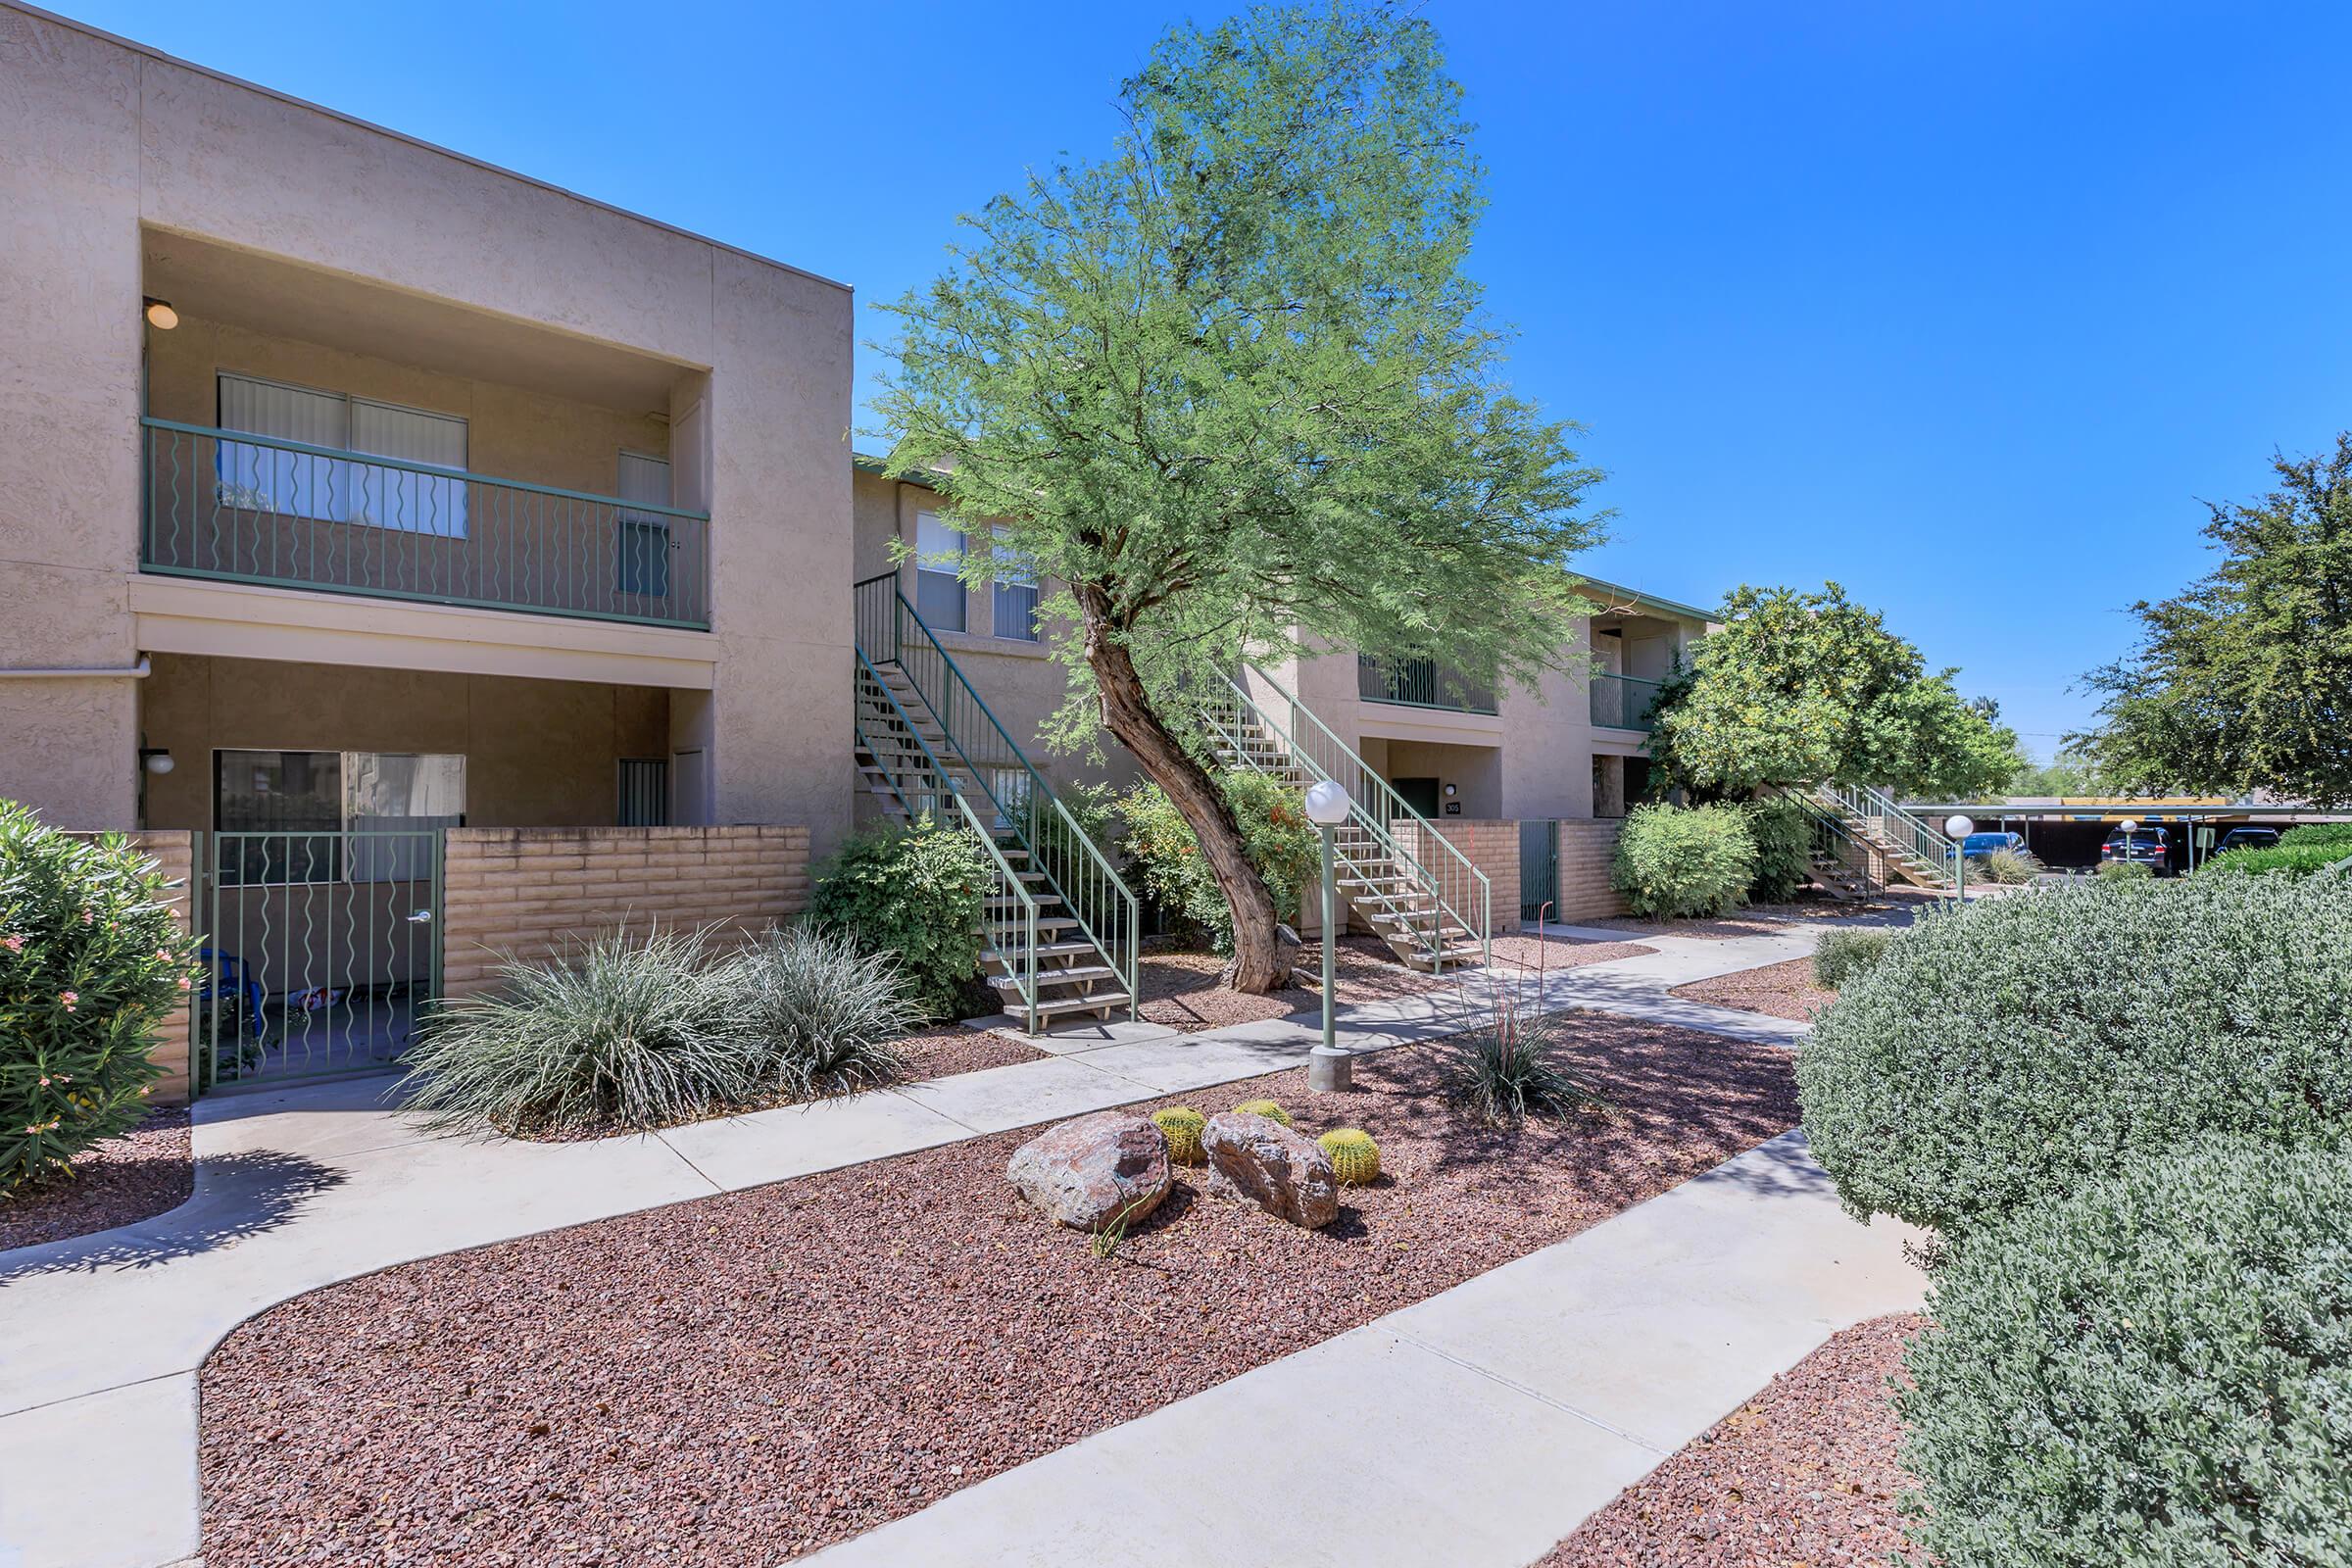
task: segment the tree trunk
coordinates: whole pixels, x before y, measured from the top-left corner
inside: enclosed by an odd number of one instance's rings
[[[1110,633],[1106,602],[1098,590],[1080,588],[1077,593],[1085,614],[1086,658],[1097,681],[1104,725],[1136,758],[1146,775],[1162,789],[1195,835],[1202,856],[1231,911],[1234,931],[1233,988],[1239,991],[1262,995],[1280,987],[1291,977],[1298,942],[1282,931],[1270,892],[1247,854],[1242,830],[1215,781],[1169,730],[1152,707],[1126,648]]]

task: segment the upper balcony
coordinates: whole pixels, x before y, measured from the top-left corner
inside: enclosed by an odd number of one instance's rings
[[[170,310],[147,315],[139,530],[141,571],[165,576],[653,627],[708,630],[711,621],[712,520],[704,509],[709,371],[604,341],[173,232],[145,230],[143,289]]]
[[[1590,679],[1590,718],[1593,726],[1645,733],[1654,729],[1654,708],[1663,682],[1596,672]]]
[[[1498,711],[1493,687],[1472,682],[1433,659],[1358,655],[1358,696],[1363,702],[1489,715]]]

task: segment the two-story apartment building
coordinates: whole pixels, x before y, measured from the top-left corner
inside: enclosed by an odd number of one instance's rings
[[[1071,1011],[1116,1004],[1133,985],[1133,893],[1067,823],[1054,795],[1079,777],[1134,778],[1122,756],[1096,769],[1045,751],[1036,736],[1067,688],[1035,613],[1046,587],[1008,570],[979,590],[895,553],[987,549],[941,526],[937,495],[851,459],[852,300],[847,287],[3,0],[0,8],[0,792],[74,829],[135,828],[179,871],[213,969],[197,1004],[196,1080],[360,1066],[398,1054],[422,999],[489,982],[489,955],[624,919],[763,921],[797,906],[809,867],[866,815],[967,797],[1001,852],[991,940],[1026,941],[1031,1016],[1053,1013],[1034,974],[1043,954]],[[1245,675],[1229,751],[1253,760],[1286,725],[1346,754],[1377,859],[1414,858],[1393,823],[1488,824],[1499,844],[1525,819],[1606,820],[1642,786],[1646,700],[1704,612],[1593,583],[1605,611],[1561,631],[1597,667],[1494,700],[1431,664],[1325,657]]]

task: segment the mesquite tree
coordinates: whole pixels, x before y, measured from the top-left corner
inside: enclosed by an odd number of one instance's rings
[[[1171,29],[1119,95],[1120,124],[1107,156],[1058,163],[962,220],[970,232],[939,279],[892,306],[902,332],[876,410],[895,436],[892,466],[937,486],[958,527],[997,529],[989,552],[966,552],[958,570],[978,585],[1001,550],[1059,583],[1044,610],[1074,689],[1054,738],[1075,745],[1107,729],[1189,822],[1235,917],[1234,986],[1262,993],[1286,979],[1290,956],[1187,706],[1241,657],[1304,648],[1438,655],[1470,676],[1525,677],[1567,660],[1571,617],[1585,609],[1562,566],[1599,531],[1577,508],[1594,474],[1566,444],[1568,429],[1510,393],[1500,376],[1505,339],[1461,270],[1482,204],[1480,170],[1432,28],[1388,10],[1257,9],[1216,27]]]

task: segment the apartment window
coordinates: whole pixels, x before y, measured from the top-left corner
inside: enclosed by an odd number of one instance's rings
[[[434,537],[465,538],[467,534],[467,484],[461,478],[272,446],[221,439],[215,465],[220,506],[322,521],[352,523]],[[464,470],[467,463],[467,426],[464,418],[220,371],[218,377],[218,417],[220,428],[311,447],[365,454],[436,468]]]
[[[429,876],[433,846],[417,831],[464,824],[465,759],[458,755],[315,751],[223,750],[216,752],[215,827],[220,835],[220,879],[232,884],[412,880]]]
[[[964,631],[966,627],[964,589],[956,569],[965,548],[965,536],[949,526],[938,514],[926,511],[917,514],[916,542],[916,612],[933,630]]]
[[[1005,530],[999,528],[992,532],[991,549],[994,577],[993,627],[998,638],[1037,642],[1040,636],[1037,621],[1039,602],[1038,576],[1033,566],[1014,551]]]
[[[615,585],[618,593],[656,598],[667,596],[669,589],[671,531],[667,515],[623,509],[617,514]],[[619,454],[618,494],[621,500],[663,507],[672,505],[671,467],[667,460],[624,451]]]

